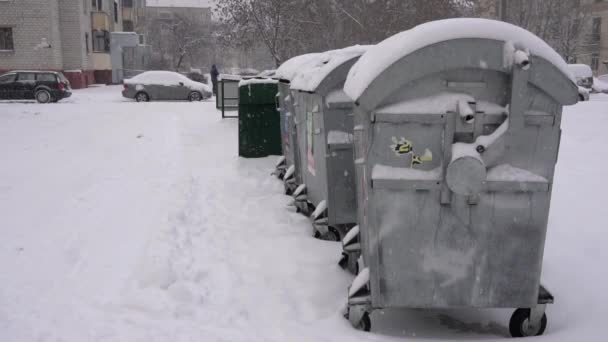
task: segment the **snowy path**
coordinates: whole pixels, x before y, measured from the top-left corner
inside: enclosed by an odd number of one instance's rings
[[[337,267],[339,245],[311,239],[308,220],[286,209],[289,199],[281,195],[282,185],[269,175],[275,159],[245,160],[237,157],[236,120],[221,121],[212,103],[131,103],[120,98],[118,86],[79,91],[65,103],[43,106],[31,103],[0,103],[0,342],[48,341],[342,341],[461,340],[504,340],[510,310],[463,310],[432,312],[410,310],[378,312],[374,318],[374,334],[355,332],[340,314],[351,277]],[[547,336],[537,339],[571,341],[582,336],[588,341],[603,341],[602,322],[608,313],[608,295],[600,292],[605,286],[605,225],[608,215],[601,200],[608,187],[603,182],[606,165],[604,148],[608,145],[608,96],[595,96],[592,101],[567,109],[546,253],[543,278],[558,299],[549,309],[550,324]]]

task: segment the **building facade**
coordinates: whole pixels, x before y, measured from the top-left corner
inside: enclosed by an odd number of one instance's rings
[[[137,13],[132,4],[145,8],[145,0],[0,0],[0,72],[18,69],[47,70],[62,71],[70,81],[74,88],[81,88],[93,83],[112,83],[112,65],[110,55],[110,32],[123,31],[123,5],[131,5],[129,13]],[[142,21],[135,15],[135,23]]]
[[[589,12],[590,14],[588,21],[590,38],[589,43],[586,47],[583,54],[577,58],[577,62],[590,65],[595,75],[599,75],[608,74],[608,0],[585,0],[590,8]]]

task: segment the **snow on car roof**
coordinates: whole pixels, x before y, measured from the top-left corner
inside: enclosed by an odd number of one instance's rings
[[[300,68],[304,66],[308,63],[315,60],[316,57],[320,55],[320,53],[311,53],[297,56],[290,59],[284,62],[276,71],[274,78],[281,80],[285,80],[290,81],[294,78]]]
[[[208,92],[211,89],[205,84],[191,80],[185,76],[176,72],[166,71],[146,71],[129,79],[125,79],[123,83],[128,84],[156,85],[175,86],[179,81],[191,89]]]
[[[355,58],[359,57],[369,50],[370,46],[356,45],[342,49],[329,51],[321,54],[312,59],[305,65],[300,67],[291,82],[291,88],[297,90],[314,92],[324,79],[334,70],[345,63]]]
[[[571,74],[564,59],[544,41],[527,30],[508,23],[493,20],[469,18],[439,20],[423,24],[390,37],[377,45],[364,54],[351,70],[345,85],[345,92],[353,99],[359,99],[372,82],[386,69],[406,56],[422,48],[445,41],[457,39],[476,38],[488,39],[509,42],[526,49],[532,54],[543,58],[557,67],[563,74],[572,79]]]
[[[586,78],[593,77],[593,73],[590,66],[589,66],[585,64],[569,64],[568,67],[569,69],[572,73],[575,78]]]

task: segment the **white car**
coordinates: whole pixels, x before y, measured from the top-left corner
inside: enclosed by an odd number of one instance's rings
[[[147,102],[151,100],[180,100],[199,101],[212,97],[212,92],[210,87],[205,84],[193,81],[181,74],[175,72],[165,71],[147,71],[132,78],[124,80],[124,87],[122,94],[124,97],[134,99],[138,102]]]
[[[575,79],[578,86],[582,86],[588,89],[591,89],[593,85],[593,74],[592,70],[589,65],[583,64],[569,64],[568,66],[570,71]]]
[[[604,75],[601,75],[594,79],[593,90],[596,93],[601,93],[608,94],[608,74]]]

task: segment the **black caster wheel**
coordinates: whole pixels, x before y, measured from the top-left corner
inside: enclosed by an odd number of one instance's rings
[[[348,254],[344,253],[342,253],[342,256],[338,263],[338,264],[342,269],[346,269],[348,266],[349,261],[349,257]]]
[[[510,319],[509,328],[512,337],[522,337],[539,336],[543,334],[546,328],[547,324],[547,317],[544,313],[539,327],[534,328],[529,325],[530,321],[531,309],[522,309],[520,308],[515,311]]]
[[[314,237],[314,238],[326,241],[339,242],[340,240],[340,235],[335,229],[329,228],[327,233],[326,234],[322,234],[317,230],[315,228]]]
[[[361,331],[370,332],[371,328],[371,321],[369,313],[364,313],[361,319],[361,320],[356,327],[356,329]]]

